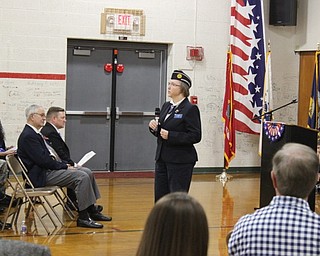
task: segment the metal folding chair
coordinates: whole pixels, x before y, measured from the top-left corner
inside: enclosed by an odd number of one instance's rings
[[[50,212],[51,211],[56,217],[63,227],[64,224],[61,218],[54,208],[60,204],[63,208],[72,219],[74,218],[71,212],[65,207],[63,199],[59,193],[61,187],[57,186],[51,186],[36,188],[33,185],[27,174],[27,170],[20,159],[18,157],[11,155],[7,155],[6,159],[9,169],[12,174],[14,178],[14,182],[11,182],[10,185],[12,187],[13,191],[11,200],[4,218],[4,223],[6,223],[10,215],[12,215],[11,224],[16,223],[17,225],[17,221],[22,204],[28,204],[26,213],[26,217],[28,217],[31,210],[36,214],[48,234],[50,234],[48,227],[44,224],[43,217],[48,216],[56,229],[57,226]],[[45,213],[41,216],[35,204],[36,200],[43,208]],[[55,196],[57,203],[54,205],[52,205],[47,198],[49,196]],[[18,203],[15,209],[13,209],[12,204],[14,200],[18,200]],[[2,229],[4,229],[4,225]]]

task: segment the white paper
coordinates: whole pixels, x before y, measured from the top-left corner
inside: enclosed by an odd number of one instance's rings
[[[91,151],[89,152],[83,156],[79,162],[76,164],[82,166],[89,160],[94,156],[97,154],[93,151]]]

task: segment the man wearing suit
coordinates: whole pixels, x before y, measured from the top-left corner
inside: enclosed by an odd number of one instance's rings
[[[64,108],[59,107],[50,107],[47,112],[46,119],[46,124],[41,130],[42,135],[43,135],[48,143],[55,151],[60,159],[64,162],[73,166],[78,170],[85,172],[92,178],[92,184],[96,191],[98,190],[97,185],[90,169],[85,167],[79,166],[72,160],[71,161],[70,153],[69,149],[67,145],[60,135],[59,130],[65,127],[66,120],[66,116]],[[76,196],[73,190],[68,188],[67,192],[69,197],[77,207]],[[102,212],[103,206],[97,205],[98,212]]]
[[[79,211],[79,216],[77,222],[77,226],[81,227],[98,228],[102,228],[103,225],[94,221],[110,221],[111,218],[103,215],[96,209],[95,205],[96,201],[100,196],[99,190],[93,185],[92,178],[86,173],[78,170],[69,164],[58,161],[52,158],[43,138],[40,129],[44,126],[46,119],[44,108],[38,105],[31,105],[26,110],[27,123],[19,137],[18,142],[18,154],[28,170],[28,174],[35,187],[38,187],[54,185],[71,188],[75,191],[78,203]]]
[[[201,138],[201,123],[199,110],[197,106],[190,103],[187,97],[189,96],[189,89],[191,86],[191,78],[181,70],[175,70],[168,85],[168,95],[172,100],[163,104],[160,113],[158,122],[152,119],[149,124],[149,129],[152,134],[158,137],[157,141],[155,173],[155,201],[159,200],[164,195],[172,192],[181,191],[188,192],[190,187],[194,165],[198,159],[194,144],[200,142]]]

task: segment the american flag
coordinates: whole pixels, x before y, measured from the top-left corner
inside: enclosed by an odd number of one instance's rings
[[[263,102],[263,93],[265,69],[265,50],[263,8],[263,0],[231,0],[231,14],[230,37],[230,45],[233,58],[232,61],[232,71],[234,87],[235,128],[237,131],[255,134],[259,134],[261,127],[259,117],[261,114]]]

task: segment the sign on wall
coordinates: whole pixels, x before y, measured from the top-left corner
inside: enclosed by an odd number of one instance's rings
[[[145,17],[142,10],[125,9],[105,8],[104,12],[101,15],[101,23],[100,34],[124,34],[138,36],[145,36]]]

